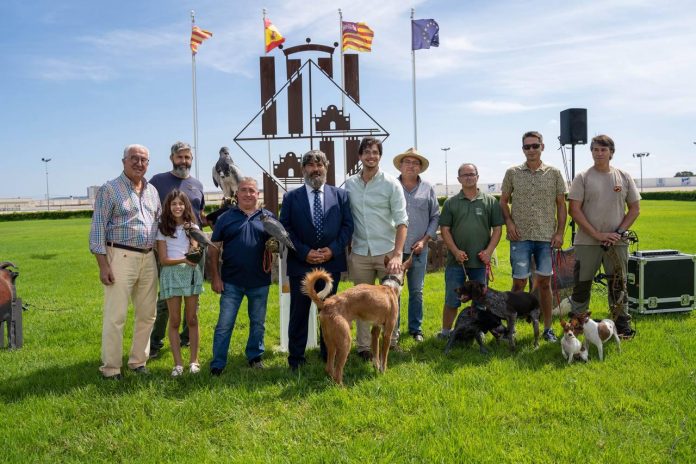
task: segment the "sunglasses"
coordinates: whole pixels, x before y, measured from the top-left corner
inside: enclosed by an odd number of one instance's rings
[[[536,143],[532,144],[526,144],[521,147],[525,150],[534,149],[538,149],[542,146],[540,145],[542,144]]]

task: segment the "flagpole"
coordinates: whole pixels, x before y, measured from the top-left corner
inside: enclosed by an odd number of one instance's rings
[[[268,55],[267,54],[266,49],[266,33],[265,22],[267,10],[266,7],[262,8],[263,24],[264,25],[263,32],[263,48],[264,56]],[[268,162],[269,172],[273,173],[272,172],[273,164],[272,165],[270,139],[267,139],[267,146]]]
[[[416,101],[416,75],[415,54],[415,50],[413,50],[413,37],[412,39],[412,70],[413,92],[413,114],[414,136],[414,148],[418,149],[417,148],[417,124]],[[413,23],[415,11],[412,7],[411,12],[411,17],[412,25]],[[413,34],[413,25],[412,26],[412,36]]]
[[[341,87],[342,91],[341,96],[341,104],[342,102],[341,110],[345,116],[345,87],[344,64],[343,36],[342,17],[342,11],[339,7],[338,11],[339,15],[339,35],[340,61],[341,83]],[[347,178],[347,170],[348,170],[345,132],[344,130],[341,144],[342,144],[344,163],[343,177],[345,182]]]
[[[196,73],[196,67],[195,54],[192,49],[192,88],[193,110],[193,158],[194,158],[196,178],[199,178],[198,161],[198,130],[197,107],[197,96]],[[192,30],[195,24],[195,13],[192,9],[190,13],[191,18]]]

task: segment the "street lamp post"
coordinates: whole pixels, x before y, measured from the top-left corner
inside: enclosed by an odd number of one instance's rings
[[[45,163],[46,188],[46,190],[47,210],[50,211],[50,201],[49,191],[48,170],[48,164],[51,160],[51,158],[42,158],[41,161]]]
[[[645,152],[641,153],[634,153],[633,156],[635,158],[639,158],[640,162],[640,182],[641,194],[643,191],[643,171],[642,166],[643,158],[650,156],[650,152]]]
[[[447,153],[450,149],[450,147],[445,147],[447,148],[441,148],[445,155],[445,175],[446,193],[446,197],[449,198],[448,185],[448,181],[447,174],[448,170],[447,165],[448,164],[447,159]]]

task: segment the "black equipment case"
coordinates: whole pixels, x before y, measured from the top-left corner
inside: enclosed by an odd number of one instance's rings
[[[696,308],[696,256],[682,253],[676,250],[652,250],[635,252],[629,256],[627,272],[627,283],[629,310],[642,314],[664,313],[688,311]]]

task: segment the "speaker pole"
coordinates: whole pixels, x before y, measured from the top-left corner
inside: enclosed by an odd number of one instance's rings
[[[571,143],[571,178],[574,179],[575,175],[575,143]],[[573,219],[571,218],[570,224],[571,228],[571,244],[575,243],[574,242],[575,236],[576,235],[575,228],[575,223]]]

